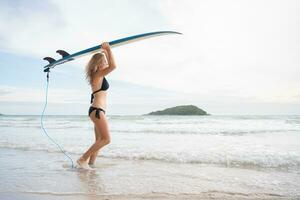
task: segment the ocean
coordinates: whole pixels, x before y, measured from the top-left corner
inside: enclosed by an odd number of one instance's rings
[[[300,116],[267,116],[241,115],[177,116],[125,116],[107,115],[111,137],[111,143],[100,150],[97,161],[97,166],[95,172],[83,172],[77,169],[72,169],[70,160],[50,141],[41,129],[41,116],[19,115],[0,116],[0,195],[19,194],[20,199],[26,194],[37,195],[44,194],[51,195],[115,195],[162,194],[179,195],[185,194],[198,195],[204,195],[208,193],[212,195],[221,194],[230,198],[237,197],[262,199],[267,198],[300,198]],[[44,116],[43,122],[48,135],[52,137],[75,162],[82,154],[94,141],[94,126],[87,116],[49,116]]]

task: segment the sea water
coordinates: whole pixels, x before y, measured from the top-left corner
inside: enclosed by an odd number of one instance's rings
[[[213,191],[277,195],[291,197],[300,197],[300,144],[300,116],[236,116],[222,115],[199,116],[123,116],[107,115],[111,139],[111,143],[100,150],[97,161],[105,166],[106,173],[102,172],[102,179],[108,179],[105,183],[100,181],[102,186],[106,185],[106,189],[99,189],[99,184],[95,180],[93,194],[108,193],[162,192],[171,193],[197,193]],[[20,192],[71,192],[80,191],[85,194],[87,190],[82,190],[72,175],[72,171],[67,171],[63,165],[70,162],[47,137],[41,128],[41,116],[19,116],[7,115],[0,117],[0,165],[1,192],[13,191]],[[85,152],[95,140],[94,127],[88,116],[44,116],[43,122],[48,135],[55,140],[74,161]],[[26,172],[39,178],[52,170],[56,171],[48,181],[49,182],[63,178],[67,172],[71,183],[63,189],[55,186],[48,191],[49,187],[44,188],[30,179],[24,179]],[[125,181],[123,186],[113,184],[111,177]],[[124,177],[114,176],[117,171],[124,173]],[[153,179],[148,185],[143,182],[146,178]],[[14,169],[18,171],[18,176],[10,176],[15,173]],[[28,162],[27,158],[38,159]],[[22,163],[30,166],[22,167]],[[35,175],[29,169],[34,169]],[[137,176],[141,176],[140,183]],[[165,179],[163,183],[158,179]],[[139,187],[134,184],[139,183]]]

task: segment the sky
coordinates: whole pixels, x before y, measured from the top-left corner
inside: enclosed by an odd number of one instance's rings
[[[118,68],[106,77],[110,85],[107,102],[107,115],[138,115],[179,105],[195,105],[211,114],[218,115],[300,115],[300,109],[300,22],[300,2],[289,0],[234,0],[212,0],[208,1],[196,0],[129,0],[117,1],[89,0],[85,1],[65,0],[40,1],[36,0],[1,0],[0,5],[0,113],[18,115],[41,115],[46,99],[46,75],[43,71],[43,67],[48,64],[42,59],[47,56],[57,58],[61,57],[54,51],[61,49],[73,53],[109,41],[138,34],[155,31],[178,31],[184,35],[165,35],[140,41],[112,49]],[[87,115],[91,90],[85,79],[84,68],[91,56],[89,55],[51,69],[46,114],[56,115]]]

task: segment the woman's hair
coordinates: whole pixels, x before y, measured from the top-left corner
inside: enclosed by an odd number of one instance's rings
[[[92,78],[93,73],[97,71],[98,70],[97,65],[101,60],[102,58],[103,60],[104,56],[102,53],[97,53],[93,55],[86,66],[85,70],[86,74],[86,79],[87,79],[89,84],[91,85],[92,81],[93,76]]]

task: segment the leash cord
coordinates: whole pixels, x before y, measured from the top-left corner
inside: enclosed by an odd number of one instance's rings
[[[54,143],[67,158],[69,158],[72,164],[72,168],[74,168],[74,163],[71,157],[68,155],[67,154],[57,142],[49,136],[47,132],[44,127],[43,122],[44,113],[47,105],[48,94],[49,78],[49,72],[51,71],[48,71],[47,74],[47,80],[46,95],[46,99],[43,111],[41,117],[41,127],[45,134],[48,138],[50,140]]]

